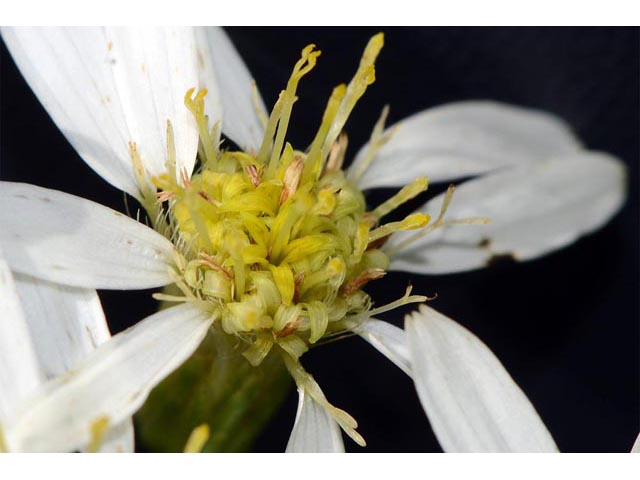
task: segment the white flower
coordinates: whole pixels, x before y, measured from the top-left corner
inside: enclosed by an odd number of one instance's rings
[[[159,231],[170,231],[175,244],[154,230],[105,207],[63,193],[23,184],[1,183],[0,242],[12,271],[60,285],[88,289],[142,289],[179,282],[185,303],[150,316],[98,348],[69,373],[48,382],[3,423],[6,442],[15,449],[68,450],[85,447],[90,441],[97,421],[115,427],[126,421],[144,402],[151,389],[192,354],[213,324],[230,334],[254,334],[247,358],[257,363],[276,344],[299,388],[299,408],[287,451],[343,451],[339,425],[361,444],[354,419],[329,403],[312,377],[303,370],[297,358],[328,331],[327,302],[269,316],[264,305],[243,300],[230,304],[246,264],[256,264],[275,253],[270,250],[249,253],[239,237],[224,240],[235,276],[208,255],[185,259],[185,251],[209,236],[205,217],[193,201],[199,195],[217,208],[225,207],[206,193],[206,188],[221,188],[226,184],[191,176],[198,149],[202,161],[232,160],[216,152],[220,129],[251,155],[233,157],[258,188],[262,173],[253,162],[264,154],[272,159],[259,165],[267,170],[279,160],[297,82],[316,63],[313,48],[307,48],[269,122],[261,120],[262,101],[251,97],[251,75],[221,29],[2,29],[3,36],[23,75],[63,133],[85,161],[109,183],[137,198],[152,216]],[[391,256],[390,269],[424,273],[444,273],[483,267],[494,255],[510,255],[521,261],[548,253],[603,225],[619,208],[625,197],[625,171],[618,160],[608,155],[584,150],[562,121],[544,113],[487,102],[462,102],[418,113],[385,133],[380,121],[369,144],[358,155],[347,176],[361,188],[411,185],[375,211],[377,218],[346,240],[361,258],[367,245],[394,233],[383,249]],[[331,324],[352,329],[411,376],[437,437],[446,451],[555,451],[556,445],[529,401],[487,347],[464,328],[425,305],[406,319],[405,331],[370,317],[394,306],[371,309],[364,293],[344,311],[354,313]],[[339,166],[345,148],[337,138],[354,103],[373,79],[373,62],[383,40],[374,37],[351,84],[334,90],[316,145],[319,161]],[[456,190],[433,199],[420,210],[429,214],[433,222],[416,233],[402,231],[424,226],[428,219],[423,213],[377,228],[377,221],[397,205],[427,188],[420,176],[439,181],[476,176]],[[304,173],[295,156],[313,158],[314,146],[306,153],[291,150],[278,192],[281,207],[295,192]],[[283,269],[271,263],[268,281],[279,306],[294,288],[293,268]],[[382,268],[366,269],[345,288],[344,262],[322,265],[333,272],[324,283],[340,278],[335,287],[359,293],[362,282],[378,278]],[[161,200],[184,195],[183,213],[171,202],[173,224],[166,225],[149,178],[162,188]],[[312,209],[331,212],[340,188],[323,197],[313,197]],[[184,93],[196,86],[209,89],[206,98],[188,96],[193,116],[183,105]],[[455,227],[486,217],[491,219],[490,225]],[[425,299],[406,295],[397,305]],[[223,298],[224,308],[202,298]],[[16,359],[6,358],[0,368],[11,368]],[[340,183],[342,191],[349,194],[353,184]],[[200,278],[202,264],[211,276]],[[189,189],[202,181],[202,191]]]

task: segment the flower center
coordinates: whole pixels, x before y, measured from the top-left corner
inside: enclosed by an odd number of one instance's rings
[[[369,41],[353,81],[335,88],[329,100],[319,130],[307,151],[295,150],[285,139],[299,80],[313,68],[320,53],[312,44],[305,48],[265,125],[265,136],[258,153],[218,150],[216,143],[217,125],[211,131],[204,110],[205,91],[187,93],[185,103],[194,115],[200,132],[200,170],[190,178],[185,172],[175,172],[175,163],[169,164],[168,173],[153,179],[161,203],[167,202],[161,224],[178,248],[175,281],[185,297],[156,296],[162,299],[197,302],[216,316],[223,331],[248,343],[244,356],[257,366],[276,344],[296,361],[313,344],[346,331],[353,322],[367,317],[372,307],[371,297],[363,290],[367,283],[383,277],[389,265],[389,257],[379,248],[394,231],[422,228],[429,222],[429,215],[415,213],[398,222],[380,224],[381,219],[400,204],[427,189],[427,179],[418,179],[372,211],[367,211],[364,196],[347,177],[342,169],[347,137],[340,134],[349,114],[375,76],[373,63],[382,46],[382,34]],[[382,145],[384,114],[372,136],[371,149]],[[402,302],[422,301],[425,297],[409,297],[408,292]]]

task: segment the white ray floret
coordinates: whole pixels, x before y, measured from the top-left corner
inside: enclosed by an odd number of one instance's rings
[[[111,426],[117,426],[141,406],[152,388],[188,358],[198,346],[210,327],[213,318],[205,312],[190,305],[182,305],[159,312],[145,319],[101,346],[85,359],[76,369],[46,384],[31,401],[22,407],[22,412],[10,426],[10,441],[16,445],[28,445],[31,451],[69,451],[89,443],[92,437],[92,427],[99,421]]]
[[[488,347],[462,326],[423,304],[419,311],[407,316],[405,322],[415,384],[419,397],[436,435],[443,449],[448,452],[549,452],[558,451],[555,443],[533,406]]]
[[[173,244],[153,230],[120,213],[90,201],[64,193],[31,185],[6,182],[0,182],[0,201],[4,207],[0,211],[0,240],[11,268],[16,271],[45,280],[66,285],[93,288],[128,289],[150,288],[171,283],[169,266],[173,256]]]
[[[490,101],[467,101],[448,104],[418,112],[386,130],[391,133],[389,141],[381,146],[370,165],[358,180],[359,186],[364,189],[383,187],[402,187],[420,176],[428,176],[431,182],[442,182],[487,173],[501,168],[528,165],[555,156],[573,152],[581,148],[579,141],[572,133],[568,125],[557,117],[535,109],[527,109]],[[360,170],[370,144],[362,147],[349,171],[351,176]]]
[[[75,367],[92,351],[110,338],[103,312],[95,291],[52,284],[19,274],[13,279],[6,263],[0,254],[0,392],[0,432],[8,445],[4,447],[12,451],[33,451],[33,446],[27,442],[15,442],[11,426],[19,412],[38,390],[41,384],[47,380],[63,374]],[[99,451],[134,452],[134,434],[131,418],[125,417],[117,429],[113,429],[99,446]],[[41,433],[37,426],[31,426],[31,438],[38,438]]]
[[[412,376],[410,355],[405,331],[387,322],[371,318],[364,322],[353,330],[360,336],[388,358],[399,368],[411,377]]]
[[[485,267],[494,256],[508,255],[517,260],[529,260],[566,246],[580,237],[601,227],[619,210],[625,199],[626,171],[619,159],[603,153],[580,151],[533,164],[506,170],[466,182],[456,189],[444,218],[453,220],[482,216],[489,218],[490,223],[480,226],[446,226],[425,235],[400,232],[389,240],[387,248],[398,253],[393,256],[391,269],[427,274],[447,273]],[[430,200],[421,210],[437,217],[444,198],[444,194]],[[413,237],[418,239],[409,243]]]
[[[167,153],[166,120],[181,127],[174,132],[178,169],[192,172],[198,143],[198,133],[194,119],[182,104],[185,91],[199,84],[193,30],[189,28],[121,28],[103,27],[76,28],[3,27],[2,34],[21,72],[58,127],[80,155],[97,173],[114,186],[136,197],[140,196],[130,154],[130,142],[134,142],[150,175],[159,175],[166,170]]]
[[[264,126],[257,112],[262,112],[266,115],[266,108],[259,92],[255,91],[257,97],[253,96],[255,85],[250,72],[223,29],[199,27],[196,31],[196,37],[199,50],[202,54],[204,67],[201,72],[208,81],[213,74],[221,92],[226,92],[221,97],[222,116],[224,133],[246,151],[258,152],[264,136]],[[215,111],[210,109],[216,106],[207,103],[208,111]]]
[[[344,448],[340,428],[336,422],[323,406],[319,405],[303,388],[298,388],[299,399],[297,412],[294,426],[289,439],[286,451],[290,453],[339,453],[344,452]]]

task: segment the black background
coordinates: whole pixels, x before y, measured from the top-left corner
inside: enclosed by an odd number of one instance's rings
[[[589,148],[609,152],[621,158],[629,167],[629,198],[623,210],[602,230],[561,251],[525,264],[503,263],[482,271],[429,277],[392,273],[369,289],[379,304],[399,297],[410,279],[419,293],[440,295],[431,305],[467,327],[490,346],[535,405],[562,451],[593,452],[628,451],[640,427],[638,230],[639,37],[637,29],[581,28],[232,28],[227,30],[252,72],[267,104],[272,106],[303,46],[315,42],[323,53],[315,70],[302,81],[290,136],[296,146],[306,145],[312,138],[332,87],[351,78],[368,37],[384,29],[387,42],[377,64],[377,79],[356,108],[347,127],[351,156],[365,142],[384,104],[391,104],[390,124],[430,106],[465,99],[492,99],[548,110],[566,119]],[[409,378],[364,342],[354,337],[313,351],[302,359],[334,404],[349,411],[358,421],[370,451],[440,451]],[[0,177],[66,191],[123,210],[123,195],[104,182],[83,163],[56,128],[20,76],[2,44],[0,104]],[[155,310],[148,292],[100,292],[113,332],[120,331]],[[295,416],[296,397],[293,391],[283,408],[256,446],[259,451],[283,451]],[[402,326],[401,311],[388,314],[385,319]],[[344,442],[348,451],[363,451],[348,439]],[[372,203],[390,192],[373,192]]]

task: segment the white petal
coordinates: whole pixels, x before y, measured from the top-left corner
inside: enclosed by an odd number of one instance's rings
[[[206,334],[213,320],[208,314],[190,305],[182,305],[158,312],[122,333],[115,336],[92,353],[75,370],[44,385],[37,396],[25,406],[10,430],[12,444],[27,446],[32,451],[68,451],[82,447],[90,441],[91,425],[96,421],[106,418],[110,425],[116,426],[136,411],[144,402],[152,388],[179,366],[192,354]]]
[[[391,269],[429,274],[462,271],[486,266],[495,256],[508,255],[518,260],[527,260],[543,255],[572,243],[580,237],[601,227],[615,214],[624,202],[626,193],[626,172],[622,162],[607,154],[583,151],[559,157],[527,167],[514,168],[482,177],[465,183],[456,190],[445,218],[451,220],[472,217],[488,217],[492,223],[485,225],[453,225],[438,229],[412,244],[393,257]],[[436,218],[444,196],[440,195],[426,204],[422,209]],[[402,232],[391,237],[387,247],[392,249],[414,233]]]
[[[109,332],[99,299],[95,290],[63,286],[47,282],[21,274],[16,274],[15,278],[18,292],[31,334],[42,371],[48,380],[75,368],[77,364],[98,346],[110,338]]]
[[[416,388],[420,399],[434,431],[445,452],[545,452],[558,451],[555,443],[532,405],[495,356],[477,337],[460,325],[423,304],[418,311],[406,317],[405,328],[407,332]]]
[[[288,453],[344,453],[344,446],[339,426],[329,414],[325,408],[317,403],[307,394],[303,388],[298,388],[299,402],[294,426],[289,439],[286,451]]]
[[[634,443],[630,452],[631,453],[640,453],[640,434],[639,434]]]
[[[381,321],[376,319],[370,318],[353,330],[357,334],[369,343],[408,375],[412,377],[411,364],[406,335],[405,331],[387,322]]]
[[[212,72],[216,76],[219,89],[222,93],[221,98],[223,114],[223,132],[244,150],[257,152],[260,147],[264,133],[264,128],[256,112],[253,97],[253,79],[247,67],[227,35],[221,27],[200,27],[196,37],[205,65],[203,69],[204,80],[208,81]],[[258,95],[259,105],[262,111],[266,111],[263,101]],[[206,104],[208,108],[215,109],[215,105]]]
[[[110,429],[101,443],[98,452],[101,453],[135,453],[135,437],[133,423],[130,417],[120,424],[115,427]]]
[[[38,365],[37,356],[25,318],[21,307],[14,280],[0,249],[0,426],[6,423],[12,416],[23,400],[33,392],[44,379]]]
[[[111,337],[97,293],[93,290],[58,285],[17,273],[15,279],[18,292],[38,358],[40,370],[45,379],[51,379],[75,368],[86,356]],[[100,446],[100,452],[134,452],[134,434],[132,418],[127,418],[118,426],[110,430]]]
[[[15,315],[1,315],[1,319],[10,319],[12,332],[1,333],[0,343],[4,339],[20,347],[20,357],[13,360],[8,370],[3,368],[2,371],[10,374],[10,381],[23,383],[31,380],[29,387],[16,403],[16,407],[32,393],[40,383],[73,369],[84,358],[98,346],[109,339],[110,335],[98,296],[94,290],[68,287],[50,283],[20,274],[16,274],[14,279],[15,289],[24,314],[23,319]],[[100,451],[107,452],[133,452],[134,448],[133,424],[131,418],[127,418],[117,427],[110,430],[101,446]],[[4,387],[6,382],[2,382],[0,401],[11,401],[13,389]],[[34,354],[38,364],[30,374],[25,370]],[[11,352],[11,345],[0,345],[0,356]],[[26,322],[28,329],[28,337],[18,335]],[[7,273],[6,266],[2,260],[4,273],[0,275],[4,279]],[[0,298],[8,300],[11,296],[2,292]],[[1,413],[6,409],[0,408],[0,419],[4,417]]]
[[[82,158],[100,175],[111,184],[135,196],[139,196],[129,151],[129,142],[136,142],[144,164],[152,175],[164,173],[167,156],[166,125],[170,119],[174,127],[178,166],[184,166],[190,174],[195,159],[198,137],[195,121],[184,105],[184,96],[187,90],[198,85],[194,30],[186,28],[19,28],[2,28],[3,37],[19,69],[51,117]]]
[[[389,141],[378,152],[372,164],[357,183],[361,189],[377,187],[398,187],[406,185],[416,178],[426,176],[433,182],[438,182],[476,175],[507,166],[525,165],[559,154],[571,152],[580,148],[579,142],[561,119],[545,112],[486,101],[468,101],[443,105],[414,114],[396,125],[397,129]],[[364,145],[356,158],[354,165],[362,161],[368,145]]]
[[[168,269],[173,253],[173,247],[169,241],[151,229],[118,212],[84,199],[60,192],[25,184],[0,182],[0,243],[13,270],[56,283],[88,288],[135,289],[161,286],[171,282]]]

